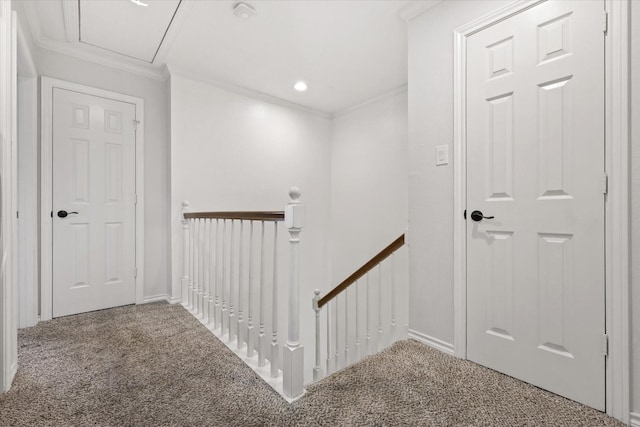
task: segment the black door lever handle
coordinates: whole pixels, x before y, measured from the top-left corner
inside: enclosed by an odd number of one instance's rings
[[[78,214],[78,212],[68,212],[64,210],[61,210],[57,212],[57,216],[60,218],[65,218],[69,215],[74,214]]]
[[[474,221],[478,222],[482,220],[483,219],[494,219],[494,216],[484,216],[482,212],[477,210],[476,210],[471,213],[471,219]]]

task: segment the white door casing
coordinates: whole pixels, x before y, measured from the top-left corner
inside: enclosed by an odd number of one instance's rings
[[[61,89],[53,88],[53,317],[91,311],[134,303],[135,299],[135,105]]]
[[[549,1],[476,33],[467,38],[467,239],[467,357],[471,360],[599,409],[605,410],[605,357],[602,346],[605,325],[604,222],[604,35],[602,31],[603,2]],[[473,221],[469,216],[474,209],[496,218]]]
[[[123,182],[132,192],[133,196],[131,200],[135,201],[135,253],[133,257],[133,270],[136,274],[134,278],[134,299],[128,302],[143,303],[144,263],[144,203],[143,157],[144,149],[144,127],[141,119],[144,115],[144,101],[139,98],[46,77],[41,77],[42,100],[41,105],[42,135],[41,160],[42,175],[41,230],[41,320],[48,320],[52,318],[54,293],[53,294],[54,255],[53,235],[54,231],[53,222],[59,219],[56,215],[58,210],[75,211],[63,207],[54,209],[53,200],[53,192],[55,180],[53,174],[54,146],[53,142],[54,130],[54,90],[60,89],[99,98],[111,102],[131,104],[134,112],[134,119],[138,122],[136,127],[131,121],[131,126],[135,127],[135,161],[134,177],[130,178],[131,182]],[[105,235],[108,224],[103,224]],[[104,260],[105,275],[108,269]],[[105,168],[108,158],[103,160]],[[113,118],[106,120],[114,123]],[[72,219],[74,214],[65,219]],[[77,103],[81,108],[83,103]]]

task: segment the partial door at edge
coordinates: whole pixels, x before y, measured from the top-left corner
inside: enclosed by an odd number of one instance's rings
[[[61,89],[53,88],[53,208],[52,214],[53,230],[53,317],[62,316],[134,303],[135,299],[135,113],[135,105]]]

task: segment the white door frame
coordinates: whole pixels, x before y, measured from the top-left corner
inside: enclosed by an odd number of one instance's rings
[[[629,423],[630,409],[629,377],[630,373],[629,312],[629,251],[629,219],[629,184],[630,174],[628,162],[630,149],[629,96],[629,0],[602,0],[608,14],[608,31],[605,44],[605,96],[605,142],[606,170],[609,180],[609,187],[605,205],[606,330],[609,338],[608,356],[606,360],[606,411],[609,415]],[[454,210],[455,217],[454,222],[454,355],[466,359],[467,355],[466,342],[466,222],[462,215],[466,207],[466,39],[473,34],[547,0],[519,0],[457,29],[454,33]]]
[[[38,186],[37,177],[38,173],[37,158],[38,132],[38,78],[35,64],[22,27],[17,19],[17,60],[18,82],[18,152],[22,151],[17,168],[19,190],[18,195],[18,235],[19,239],[17,253],[18,311],[19,315],[18,328],[33,326],[38,322],[38,234],[37,228],[38,216]],[[28,147],[27,156],[25,156],[24,147]]]
[[[0,208],[1,214],[0,229],[0,393],[8,390],[17,371],[17,293],[15,263],[16,207],[16,162],[17,116],[17,15],[11,9],[11,1],[0,1],[0,171],[2,175],[0,182]]]
[[[41,320],[48,320],[52,318],[52,299],[53,287],[52,270],[53,266],[52,239],[52,193],[53,171],[52,149],[53,139],[53,89],[58,88],[127,103],[135,104],[135,118],[139,121],[136,132],[136,176],[135,181],[137,201],[135,217],[136,267],[137,273],[135,279],[135,304],[141,304],[145,301],[143,296],[144,278],[144,139],[144,100],[139,98],[43,76],[41,80],[41,291],[40,295],[41,307]]]

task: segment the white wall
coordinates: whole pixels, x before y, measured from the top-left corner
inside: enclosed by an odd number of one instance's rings
[[[640,2],[634,0],[631,4],[631,38],[631,80],[631,122],[632,126],[631,137],[631,169],[632,173],[631,192],[631,225],[632,229],[631,242],[632,246],[631,251],[631,299],[630,304],[632,317],[631,322],[632,345],[631,364],[632,371],[631,380],[631,410],[638,414],[636,422],[640,423]]]
[[[173,229],[172,239],[174,296],[180,297],[181,227],[181,201],[189,200],[192,211],[259,210],[283,210],[288,200],[288,189],[295,185],[301,189],[303,202],[306,207],[305,225],[301,234],[301,276],[300,311],[302,319],[302,343],[305,347],[306,375],[310,375],[313,357],[313,314],[311,303],[314,288],[325,288],[329,278],[328,235],[330,212],[330,120],[313,114],[264,102],[209,85],[172,75],[171,80],[171,213]],[[286,289],[287,275],[283,265],[280,275],[281,289]],[[286,299],[280,299],[281,315],[286,313]],[[286,335],[286,329],[280,326],[281,341]]]
[[[35,57],[36,65],[40,75],[138,97],[145,99],[145,114],[143,119],[145,130],[144,175],[145,187],[145,273],[144,296],[148,298],[168,294],[170,271],[169,208],[169,183],[170,175],[167,167],[169,155],[167,128],[167,88],[165,82],[147,78],[50,51],[36,48]]]
[[[407,130],[407,91],[403,91],[338,116],[334,118],[331,143],[331,285],[337,285],[406,230],[408,215]],[[322,290],[326,292],[330,289],[324,286]]]
[[[450,1],[441,3],[411,21],[409,25],[409,210],[410,280],[410,329],[430,337],[453,344],[453,218],[462,212],[453,212],[453,164],[435,167],[435,146],[449,144],[449,153],[453,153],[453,30],[508,3],[508,1]]]

